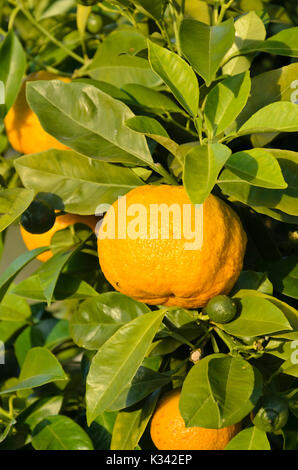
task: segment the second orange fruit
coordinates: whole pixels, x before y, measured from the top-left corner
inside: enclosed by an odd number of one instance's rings
[[[201,427],[186,427],[179,409],[180,390],[176,389],[163,397],[159,403],[152,419],[150,431],[153,442],[159,450],[223,450],[231,439],[241,430],[241,424],[237,424],[227,427],[219,429],[209,429]]]
[[[94,216],[84,216],[73,214],[65,214],[57,217],[55,223],[52,228],[48,231],[44,233],[40,234],[33,234],[25,230],[24,227],[20,226],[21,234],[24,242],[28,250],[33,250],[33,249],[50,245],[52,237],[56,232],[64,229],[71,225],[78,223],[86,225],[94,231],[98,218]],[[48,250],[37,257],[40,261],[45,262],[49,260],[52,256],[52,252]]]
[[[26,99],[26,83],[30,81],[43,80],[51,80],[58,79],[67,83],[72,81],[68,78],[54,75],[45,71],[39,71],[39,72],[31,74],[24,80],[21,89],[15,102],[7,114],[4,121],[8,139],[13,148],[17,151],[23,154],[39,153],[47,150],[53,148],[65,150],[67,147],[45,131],[41,125],[37,116],[30,108]]]

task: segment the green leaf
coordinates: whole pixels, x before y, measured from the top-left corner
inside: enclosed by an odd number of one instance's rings
[[[256,297],[261,298],[267,300],[272,304],[282,311],[284,315],[289,323],[293,331],[278,332],[269,336],[275,336],[278,338],[292,339],[296,339],[298,327],[298,311],[293,307],[289,305],[277,298],[263,293],[258,291],[252,290],[243,289],[238,291],[235,297],[242,299],[249,297]]]
[[[249,72],[244,72],[240,74],[232,76],[218,83],[208,94],[205,106],[205,117],[208,130],[211,136],[216,136],[225,130],[229,125],[233,123],[236,118],[244,107],[250,94],[251,81],[250,80]]]
[[[125,126],[125,121],[134,115],[130,109],[123,103],[104,93],[94,86],[78,82],[66,83],[60,81],[52,80],[50,81],[37,81],[29,83],[27,87],[27,98],[32,109],[37,115],[44,129],[67,146],[84,155],[105,161],[133,163],[140,162],[151,163],[152,158],[144,137],[136,134]],[[72,106],[75,101],[76,106]]]
[[[266,52],[272,54],[279,55],[283,55],[291,57],[298,57],[298,46],[297,48],[298,40],[298,27],[291,28],[287,28],[272,36],[265,41],[256,46],[255,50]]]
[[[219,173],[231,154],[231,150],[223,144],[210,144],[209,145],[197,146],[192,148],[185,158],[183,178],[184,185],[190,199],[193,204],[202,204],[213,188],[216,183],[217,179]]]
[[[60,415],[56,415],[52,416],[48,416],[35,427],[33,431],[32,444],[35,450],[93,450],[93,445],[88,435],[78,424],[68,417]]]
[[[282,189],[287,188],[287,184],[284,179],[278,162],[274,155],[267,150],[260,148],[255,148],[250,150],[241,151],[234,154],[227,161],[225,166],[232,172],[251,185],[265,187],[263,188]],[[225,180],[221,179],[221,183]]]
[[[250,336],[249,337],[266,335],[271,333],[275,333],[279,331],[292,330],[291,326],[282,311],[266,299],[259,298],[258,296],[249,296],[241,299],[241,310],[239,316],[233,321],[223,325],[217,325],[228,333],[235,336],[240,337]],[[262,315],[259,314],[261,310]],[[235,296],[237,299],[237,294]]]
[[[139,368],[159,327],[165,313],[164,310],[147,313],[131,321],[123,326],[108,340],[104,344],[93,358],[87,380],[87,390],[86,394],[87,408],[87,420],[89,424],[100,414],[104,411],[109,410],[109,407],[131,381]],[[108,368],[105,366],[109,364]]]
[[[20,373],[18,384],[9,389],[0,391],[0,395],[20,390],[24,390],[34,388],[54,381],[65,380],[66,376],[60,364],[54,355],[47,349],[41,347],[37,347],[29,350],[27,354]]]
[[[145,305],[117,292],[107,292],[87,300],[80,305],[79,309],[75,312],[70,321],[70,327],[71,335],[75,343],[86,349],[98,349],[121,327],[128,322],[150,311],[150,309]]]
[[[216,26],[209,26],[193,19],[184,19],[181,24],[180,31],[180,36],[181,46],[183,53],[198,74],[203,77],[208,87],[214,79],[217,71],[223,58],[232,45],[235,37],[235,31],[233,19],[231,18]]]
[[[19,297],[9,291],[4,295],[4,296],[1,302],[0,307],[0,320],[9,321],[27,321],[31,316],[31,311],[29,306],[26,300]]]
[[[44,252],[48,248],[37,248],[33,250],[25,252],[25,253],[17,257],[6,269],[0,278],[0,301],[2,300],[9,287],[15,278],[24,267],[28,264],[40,254]]]
[[[251,94],[247,102],[245,107],[237,119],[237,127],[239,128],[243,124],[255,113],[262,108],[276,101],[292,101],[292,94],[296,92],[290,85],[296,80],[298,73],[298,63],[293,63],[283,67],[265,72],[253,77],[251,81]]]
[[[50,318],[41,321],[37,324],[26,328],[22,332],[17,338],[14,344],[15,354],[17,358],[18,362],[21,367],[29,350],[34,347],[44,346],[50,349],[70,339],[69,328],[69,324],[68,320],[58,320],[54,318]]]
[[[61,274],[57,282],[52,299],[54,300],[77,299],[84,299],[98,295],[98,293],[88,284],[78,278],[65,275],[66,274]],[[46,297],[42,288],[39,276],[35,274],[20,282],[11,292],[21,297],[39,301],[46,301]]]
[[[139,107],[144,110],[147,110],[158,114],[162,114],[168,112],[172,112],[181,113],[181,108],[169,97],[165,94],[149,88],[142,85],[136,84],[127,84],[122,87],[122,89],[127,95],[131,101],[131,105]],[[125,98],[123,100],[125,103]]]
[[[245,122],[239,130],[237,135],[242,135],[261,132],[272,132],[276,131],[283,132],[294,132],[298,131],[298,107],[294,103],[279,101],[274,103],[270,104],[259,110]]]
[[[286,150],[270,149],[264,149],[276,158],[282,171],[283,177],[288,186],[286,189],[270,189],[251,186],[251,185],[240,178],[234,173],[227,169],[222,172],[219,179],[219,185],[224,193],[252,207],[256,210],[262,211],[268,207],[294,216],[298,216],[298,209],[297,205],[298,189],[297,171],[298,165],[298,153]]]
[[[110,410],[120,410],[131,406],[139,402],[144,398],[149,395],[156,390],[162,387],[171,382],[172,378],[169,373],[161,373],[157,372],[145,367],[141,366],[138,370],[131,383],[127,385],[123,391],[117,398],[110,406]]]
[[[224,427],[240,422],[254,407],[262,392],[262,380],[259,372],[255,369],[246,361],[239,357],[233,357],[219,353],[207,356],[200,361],[191,369],[186,378],[183,385],[180,401],[180,410],[187,427],[198,426],[216,429]]]
[[[266,36],[266,30],[263,22],[255,11],[251,11],[236,18],[234,25],[235,27],[235,41],[224,57],[222,62],[224,64],[222,68],[223,74],[232,75],[238,74],[249,69],[251,63],[253,58],[253,54],[241,55],[232,58],[233,54],[241,53],[242,50],[253,45],[254,44],[264,40]]]
[[[60,198],[65,211],[84,215],[94,214],[98,205],[103,204],[111,204],[120,196],[125,194],[135,187],[144,184],[131,169],[126,168],[85,157],[74,152],[70,151],[56,150],[53,149],[36,155],[26,155],[16,160],[15,165],[23,183],[26,187],[34,189],[35,192],[45,192],[52,193]]]
[[[232,439],[225,448],[225,450],[271,450],[270,444],[267,437],[266,433],[254,426],[252,426],[243,430],[235,436]]]
[[[62,404],[63,400],[63,396],[57,395],[58,396],[40,398],[29,406],[19,414],[17,419],[18,423],[24,423],[30,427],[31,431],[45,418],[52,415],[57,415],[60,411]]]
[[[137,84],[151,88],[160,84],[161,80],[152,70],[148,61],[141,57],[134,55],[147,48],[145,35],[131,29],[117,30],[107,36],[99,46],[87,70],[89,75],[93,78],[113,85],[120,88],[127,84]]]
[[[174,141],[170,138],[167,132],[161,124],[155,119],[151,117],[147,116],[136,116],[130,119],[125,123],[128,127],[137,132],[141,133],[154,140],[167,149],[171,153],[179,159],[180,157],[180,146]]]
[[[147,15],[148,15],[154,19],[158,20],[162,19],[163,13],[166,5],[166,1],[164,0],[131,0],[133,4],[140,8],[140,11]]]
[[[181,58],[176,54],[148,40],[149,61],[152,68],[168,86],[177,100],[186,110],[190,114],[195,117],[198,111],[199,95],[199,85],[195,74],[190,66]]]
[[[157,401],[159,397],[159,391],[156,391],[144,401],[136,408],[119,412],[115,424],[112,435],[111,450],[134,450],[143,434],[156,406]]]
[[[269,271],[269,277],[274,286],[276,290],[284,295],[297,299],[298,299],[298,256],[291,256],[282,259],[274,263],[271,267]]]
[[[111,441],[114,424],[118,413],[114,412],[104,412],[96,418],[88,429],[88,435],[91,437],[95,450],[110,450]]]
[[[32,201],[35,193],[31,190],[20,188],[14,188],[12,189],[5,189],[0,191],[0,232],[7,228],[10,225],[25,211]]]
[[[64,251],[59,252],[55,254],[45,263],[40,268],[37,273],[40,281],[40,285],[42,289],[48,305],[51,303],[56,285],[59,277],[63,269],[67,263],[75,253],[80,251],[86,242],[90,237],[88,230],[82,241],[78,243],[71,248]]]
[[[1,65],[0,72],[0,82],[3,82],[5,89],[5,111],[7,112],[11,106],[12,106],[19,91],[26,68],[26,55],[18,38],[12,29],[11,29],[2,43],[0,49],[0,61]]]
[[[273,287],[267,276],[267,273],[253,271],[251,270],[245,270],[241,271],[240,275],[236,283],[233,288],[233,292],[236,292],[241,289],[246,289],[257,290],[263,293],[268,294],[273,294]]]

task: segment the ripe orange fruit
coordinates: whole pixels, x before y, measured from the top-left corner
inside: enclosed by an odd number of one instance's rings
[[[15,102],[8,112],[4,120],[7,136],[10,143],[15,150],[24,154],[38,153],[52,148],[61,149],[67,149],[68,147],[61,143],[45,131],[42,127],[37,116],[30,108],[26,99],[26,83],[29,81],[58,79],[67,83],[72,81],[68,78],[54,75],[45,71],[42,71],[30,74],[23,82],[21,89]]]
[[[199,427],[186,427],[179,410],[180,390],[176,389],[163,397],[160,401],[152,418],[150,431],[152,440],[156,447],[160,450],[223,450],[231,439],[242,429],[240,423],[219,429],[210,429]]]
[[[20,226],[21,234],[24,242],[28,250],[32,250],[40,247],[49,246],[51,242],[51,239],[56,232],[64,229],[73,224],[77,223],[84,224],[89,227],[94,231],[98,218],[94,216],[84,216],[73,214],[65,214],[56,217],[56,221],[52,228],[48,231],[44,233],[40,234],[33,234],[25,230],[24,227]],[[40,261],[45,262],[52,257],[52,253],[50,249],[37,257]]]
[[[220,199],[211,194],[203,204],[203,225],[197,225],[197,232],[203,229],[203,243],[201,249],[187,249],[185,244],[190,241],[184,233],[177,239],[178,224],[183,225],[183,214],[184,204],[191,208],[191,225],[194,230],[195,208],[191,203],[183,186],[162,186],[144,185],[131,190],[126,196],[126,220],[122,216],[122,198],[115,202],[106,214],[99,231],[98,244],[98,251],[100,266],[105,276],[115,289],[144,303],[194,308],[206,305],[209,299],[219,294],[226,294],[231,290],[241,271],[247,238],[237,214]],[[170,216],[163,227],[160,216],[158,222],[150,217],[151,204],[169,206],[176,204],[181,211],[181,217]],[[134,239],[130,236],[131,224],[137,226],[143,236]],[[107,234],[115,213],[115,234]],[[135,207],[139,207],[138,217],[132,215]],[[157,234],[157,238],[151,238],[151,232]],[[161,239],[167,235],[167,229],[169,234],[168,239]]]

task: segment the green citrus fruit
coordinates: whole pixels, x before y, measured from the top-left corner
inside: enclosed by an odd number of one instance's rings
[[[286,401],[282,398],[276,395],[269,395],[262,397],[256,407],[253,411],[251,417],[253,424],[263,431],[268,432],[274,432],[279,430],[283,428],[287,422],[289,413],[288,409],[288,405]]]
[[[90,33],[94,34],[98,33],[101,29],[103,25],[103,21],[101,17],[102,16],[96,15],[91,13],[88,19],[87,24],[87,28]]]
[[[227,296],[223,295],[219,295],[212,298],[208,303],[206,307],[206,312],[210,319],[215,322],[220,323],[227,323],[231,321],[235,318],[237,311],[236,304]]]
[[[21,218],[21,224],[24,228],[24,229],[33,234],[40,234],[46,232],[52,228],[55,222],[56,218],[55,211],[47,202],[39,200],[34,200],[22,215]]]

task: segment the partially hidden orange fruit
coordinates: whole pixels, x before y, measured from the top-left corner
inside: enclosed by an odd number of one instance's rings
[[[223,450],[229,442],[241,429],[240,423],[219,429],[209,429],[201,427],[186,427],[179,409],[180,389],[176,389],[163,397],[160,401],[152,417],[150,430],[152,440],[158,450]]]
[[[33,249],[50,245],[52,237],[57,231],[62,230],[66,228],[71,225],[78,223],[86,225],[94,231],[98,218],[94,216],[84,216],[73,214],[64,214],[56,217],[55,223],[52,228],[48,231],[44,233],[40,234],[33,234],[27,231],[20,224],[20,229],[23,240],[28,250],[33,250]],[[52,257],[52,253],[50,249],[37,257],[40,261],[45,262]]]
[[[105,215],[98,236],[98,251],[100,266],[105,276],[115,289],[126,295],[148,304],[162,304],[168,306],[178,306],[186,308],[194,308],[205,306],[209,300],[216,295],[229,293],[239,276],[243,263],[247,239],[238,215],[225,203],[215,195],[209,195],[203,205],[202,219],[194,225],[195,213],[187,194],[183,186],[153,185],[146,185],[135,188],[126,194],[126,219],[118,212],[123,211],[122,198],[115,202]],[[193,209],[190,215],[193,231],[203,231],[202,247],[194,249],[185,249],[190,240],[181,230],[181,237],[177,236],[177,227],[183,225],[183,211],[186,204]],[[150,212],[152,206],[162,204],[166,207],[176,206],[182,210],[178,219],[170,215],[163,227],[160,219],[152,219]],[[141,232],[139,238],[130,236],[130,222]],[[115,222],[115,236],[109,236],[108,225],[114,218]],[[136,219],[133,215],[136,207],[140,208]],[[151,237],[152,232],[156,238]]]
[[[31,74],[24,80],[17,98],[15,102],[8,112],[4,120],[6,132],[9,142],[15,150],[23,154],[38,153],[52,148],[61,149],[67,149],[68,147],[61,143],[43,129],[36,114],[30,109],[26,99],[26,83],[29,81],[58,79],[67,83],[71,81],[70,78],[58,76],[44,71],[41,71]]]

